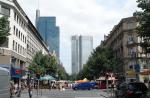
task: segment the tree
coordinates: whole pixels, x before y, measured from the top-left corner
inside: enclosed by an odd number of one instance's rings
[[[43,58],[44,56],[41,51],[39,52],[37,52],[33,58],[33,60],[30,66],[29,65],[29,70],[32,70],[36,75],[40,75],[44,74],[45,70],[44,65],[44,59]]]
[[[45,75],[46,74],[50,75],[54,77],[56,77],[56,74],[58,74],[59,79],[67,79],[69,77],[62,65],[59,64],[56,59],[55,56],[51,55],[43,55],[41,51],[39,52],[37,52],[33,58],[33,60],[30,66],[29,65],[29,70],[33,71],[37,76]]]
[[[137,29],[138,31],[139,36],[144,40],[141,42],[142,49],[143,48],[144,49],[146,53],[150,53],[150,0],[137,0],[138,6],[138,7],[142,9],[142,11],[136,13],[138,17],[139,23],[139,25]]]
[[[59,79],[65,80],[69,78],[69,76],[66,71],[64,67],[60,64],[58,64],[57,67],[57,71]]]
[[[45,69],[45,74],[48,74],[54,76],[56,74],[57,70],[57,62],[55,57],[51,55],[45,55],[44,57],[43,55],[43,60],[44,60],[43,64]]]
[[[9,33],[10,28],[9,27],[9,23],[8,18],[4,16],[5,17],[1,17],[0,20],[0,44],[2,44],[7,40],[7,36],[11,35]]]
[[[77,79],[81,79],[85,78],[85,77],[89,79],[93,79],[99,77],[101,73],[105,73],[107,72],[114,71],[115,69],[116,64],[117,64],[113,55],[112,50],[106,47],[102,46],[98,46],[93,52],[91,56],[89,58],[86,64],[86,66],[85,64],[82,70],[81,70],[77,76]]]

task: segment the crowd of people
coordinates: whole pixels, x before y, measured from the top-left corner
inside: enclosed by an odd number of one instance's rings
[[[29,82],[28,80],[23,80],[25,81],[19,80],[21,81],[17,82],[10,81],[10,98],[21,97],[21,94],[23,90],[28,90],[29,98],[32,98],[32,90],[35,89],[39,89],[37,88],[42,89],[50,89],[48,90],[55,89],[59,89],[61,91],[66,89],[67,88],[72,88],[67,84],[69,83],[57,81],[47,81],[46,85],[44,82],[46,81],[39,81],[39,85],[38,87],[38,82],[37,80],[33,80]]]
[[[26,83],[22,81],[16,82],[10,81],[10,98],[21,97],[21,94],[24,89],[27,89],[29,94],[29,98],[32,98],[32,89],[33,87],[31,83],[29,84],[24,84]]]

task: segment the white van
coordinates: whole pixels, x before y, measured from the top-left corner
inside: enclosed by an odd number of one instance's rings
[[[10,98],[10,85],[9,81],[10,79],[10,75],[9,70],[8,70],[4,68],[0,67],[0,98]]]

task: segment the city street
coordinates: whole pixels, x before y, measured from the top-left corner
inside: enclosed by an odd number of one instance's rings
[[[108,95],[106,92],[107,91],[102,90],[79,90],[75,91],[71,89],[67,89],[63,91],[57,90],[53,90],[43,89],[42,91],[41,89],[39,95],[37,95],[37,91],[35,89],[33,92],[33,98],[116,98],[114,97],[109,97],[113,95],[111,93],[110,95],[110,91]],[[22,98],[29,98],[28,93],[27,91],[23,91],[21,97]]]

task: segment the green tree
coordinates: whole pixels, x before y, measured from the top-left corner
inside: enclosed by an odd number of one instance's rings
[[[138,12],[136,12],[136,13],[138,17],[139,25],[137,29],[139,33],[139,35],[142,39],[143,37],[143,42],[141,42],[141,46],[142,46],[146,53],[150,53],[150,0],[137,0],[138,6],[138,7],[142,9],[142,11]]]
[[[41,51],[39,52],[37,52],[33,58],[33,60],[30,66],[29,65],[29,70],[32,70],[35,74],[39,75],[43,75],[45,71],[44,64],[44,58],[43,60],[44,56]]]
[[[57,71],[59,79],[65,80],[69,78],[69,76],[66,71],[64,67],[60,64],[58,64],[57,69]]]
[[[7,17],[5,16],[3,17],[1,17],[0,20],[0,44],[2,44],[7,40],[7,36],[11,35],[9,33],[10,28],[9,27],[9,22]]]
[[[45,55],[43,58],[44,62],[43,63],[45,69],[45,73],[50,75],[55,76],[55,75],[57,71],[57,62],[55,57],[51,55]]]
[[[110,71],[108,72],[113,71],[115,71],[115,67],[117,63],[116,62],[113,56],[112,50],[103,46],[98,46],[93,52],[91,56],[89,58],[86,65],[84,65],[83,70],[81,70],[77,76],[77,79],[81,79],[85,78],[92,79],[99,77],[101,73],[104,73]]]
[[[56,74],[58,74],[59,79],[67,79],[68,77],[68,75],[63,67],[59,63],[58,64],[56,59],[55,56],[51,55],[43,55],[41,51],[39,52],[37,52],[33,58],[33,60],[30,66],[29,65],[29,70],[31,70],[38,76],[39,76],[43,75],[48,74],[54,77],[56,77]]]

